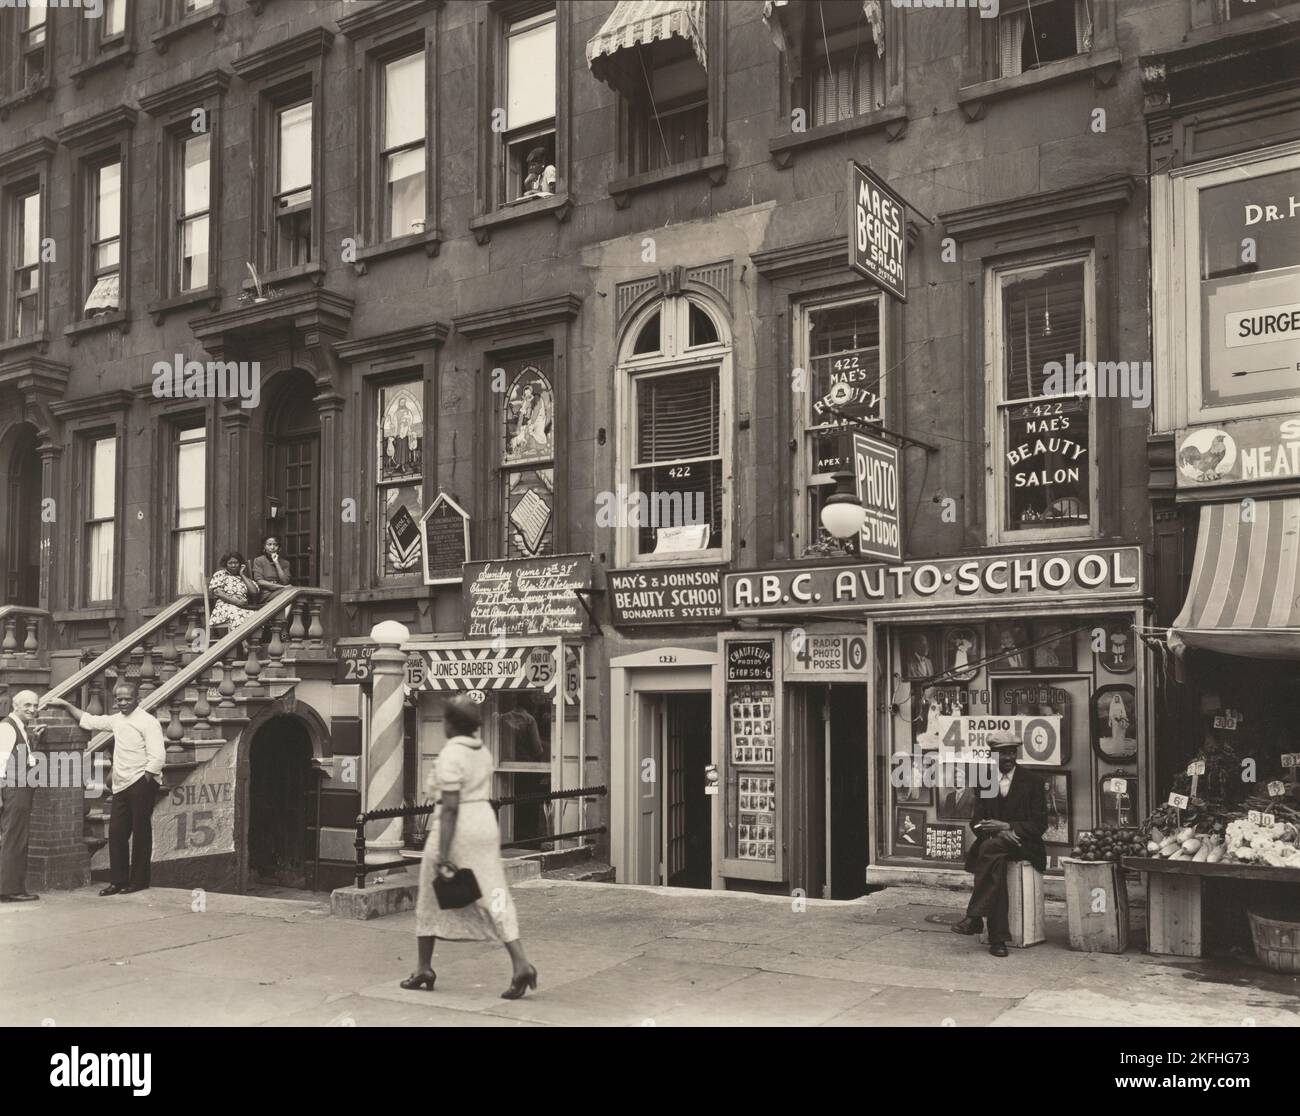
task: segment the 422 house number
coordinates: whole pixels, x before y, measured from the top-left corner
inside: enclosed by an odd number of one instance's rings
[[[670,478],[677,479],[689,479],[692,475],[693,466],[690,465],[670,466],[667,471]]]

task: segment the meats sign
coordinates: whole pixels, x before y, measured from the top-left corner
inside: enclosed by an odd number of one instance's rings
[[[1204,426],[1178,432],[1177,441],[1177,485],[1179,489],[1195,489],[1243,483],[1274,481],[1293,481],[1300,476],[1300,415],[1229,421],[1216,426]]]
[[[724,612],[730,616],[765,616],[843,611],[900,612],[923,606],[929,609],[967,608],[972,604],[1032,603],[1049,607],[1064,601],[1096,602],[1142,595],[1142,552],[1137,546],[1093,549],[949,558],[886,565],[842,565],[729,574],[724,583]]]

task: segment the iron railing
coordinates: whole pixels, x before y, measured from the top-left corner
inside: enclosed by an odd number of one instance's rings
[[[400,817],[413,817],[431,814],[439,804],[431,802],[416,806],[382,808],[357,815],[354,847],[356,854],[356,887],[364,890],[366,873],[387,869],[404,861],[398,859],[380,864],[367,864],[365,860],[366,846],[365,827],[369,822]],[[601,786],[488,799],[494,810],[499,813],[500,807],[570,798],[595,798],[608,794],[607,787]],[[529,838],[512,838],[507,848],[603,834],[607,832],[607,827],[599,826]]]

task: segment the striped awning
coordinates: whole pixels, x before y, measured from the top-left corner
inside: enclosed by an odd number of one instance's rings
[[[619,55],[626,49],[678,37],[690,44],[701,67],[707,68],[706,27],[706,5],[704,0],[621,0],[599,30],[587,43],[586,56],[591,71],[599,81],[620,88],[626,80]]]
[[[1206,505],[1202,509],[1192,577],[1186,601],[1170,632],[1169,644],[1178,653],[1188,646],[1251,658],[1300,659],[1300,498],[1250,500]]]
[[[764,0],[763,18],[777,48],[787,55],[787,64],[796,77],[802,68],[802,52],[801,45],[806,3],[816,3],[820,0]],[[870,26],[878,57],[883,57],[885,45],[884,17],[881,0],[862,0],[862,10]]]

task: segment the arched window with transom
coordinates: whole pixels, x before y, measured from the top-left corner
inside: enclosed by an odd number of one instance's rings
[[[661,562],[720,561],[730,553],[731,510],[729,505],[732,350],[729,330],[720,309],[700,296],[683,294],[662,299],[641,309],[627,325],[620,348],[618,386],[621,421],[618,451],[618,481],[615,492],[605,494],[599,523],[618,528],[616,554],[621,565]]]

